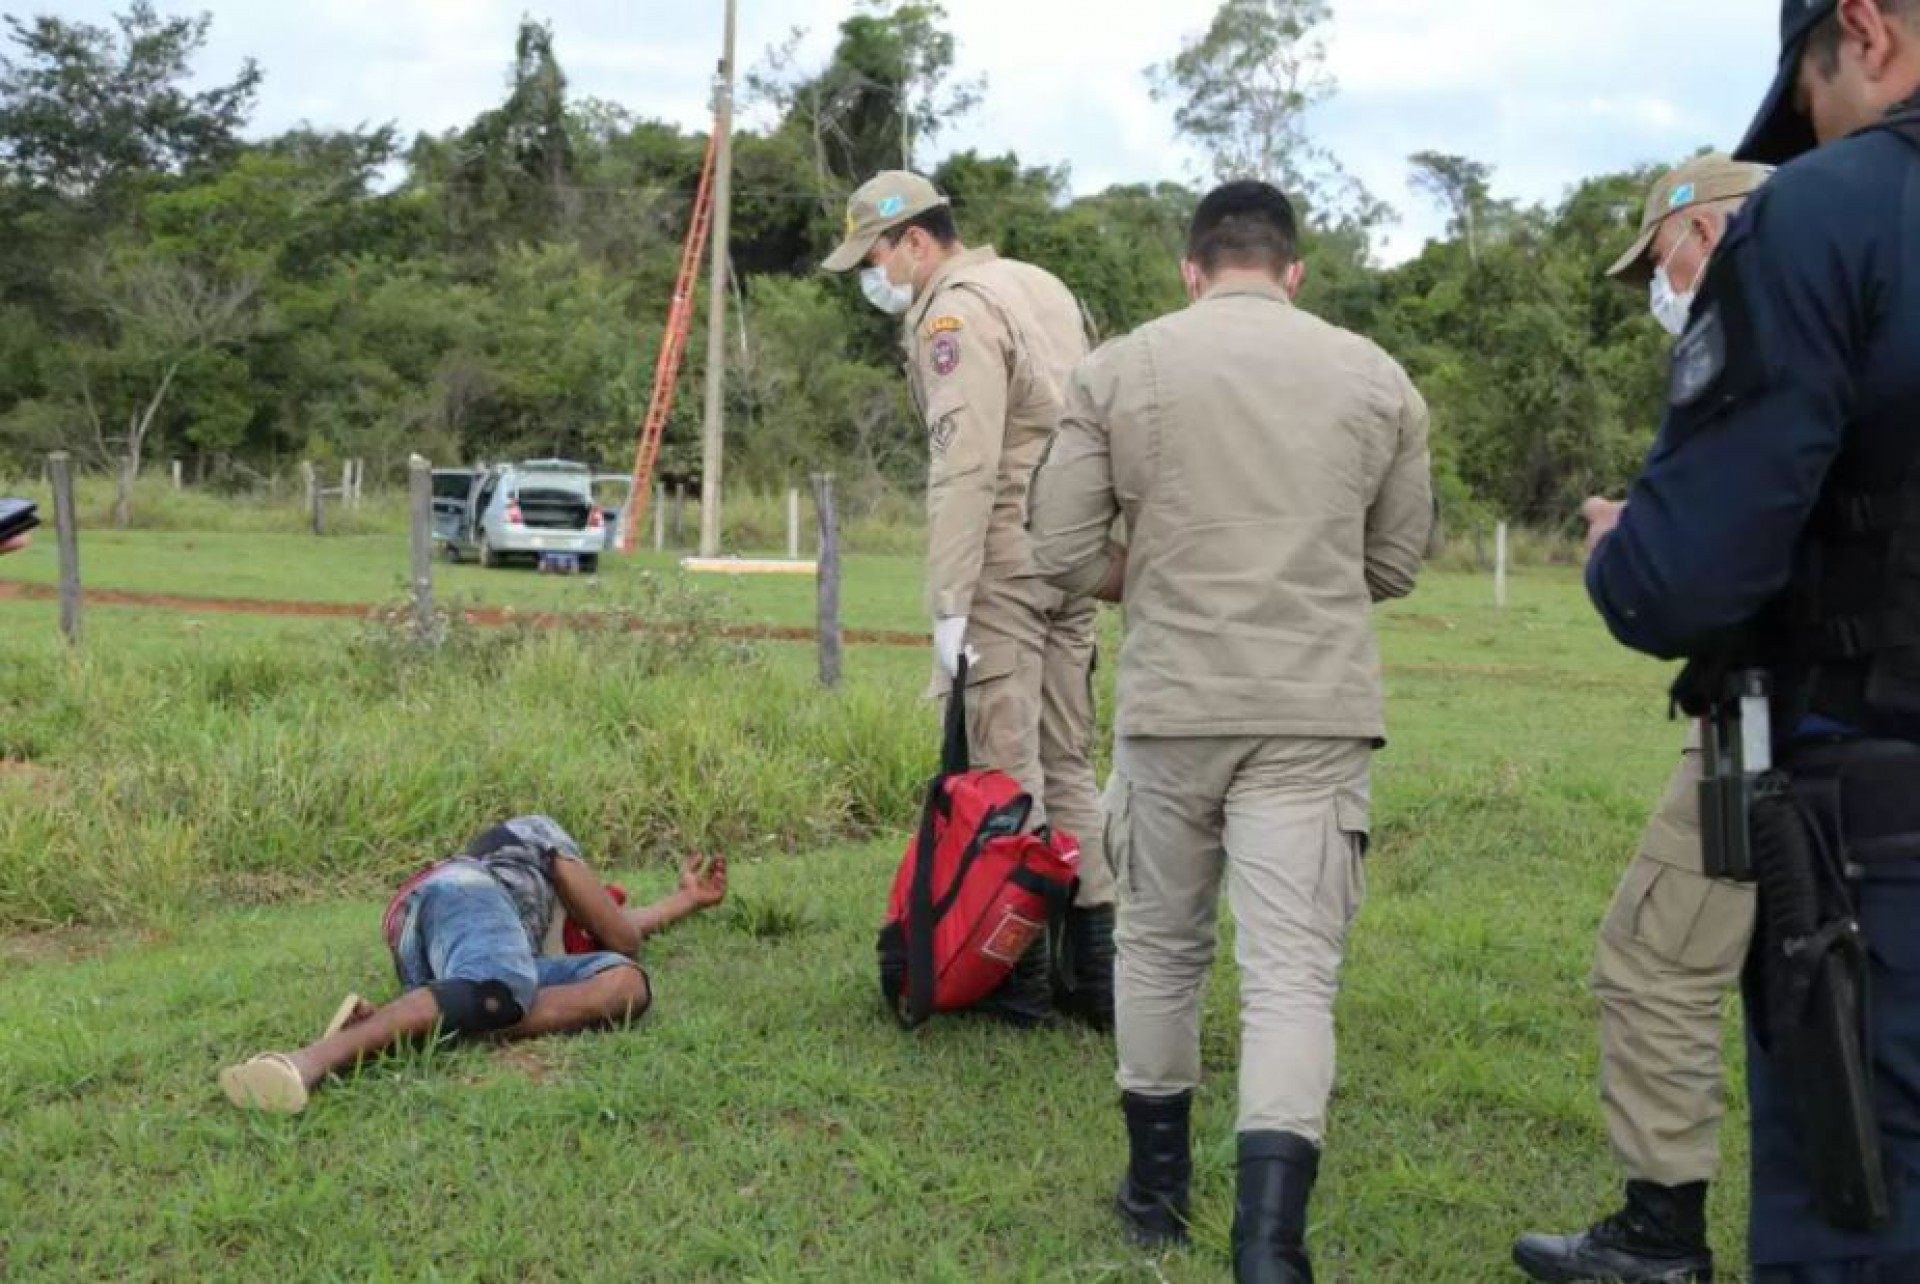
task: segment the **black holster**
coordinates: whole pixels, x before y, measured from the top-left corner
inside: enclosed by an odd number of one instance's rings
[[[1751,805],[1751,849],[1759,896],[1758,923],[1749,962],[1750,1018],[1760,1047],[1776,1065],[1794,1105],[1813,1189],[1822,1218],[1839,1229],[1866,1233],[1886,1226],[1893,1214],[1873,1091],[1873,1069],[1867,1031],[1868,965],[1865,940],[1855,913],[1839,820],[1837,778],[1792,778],[1776,770],[1758,778]]]

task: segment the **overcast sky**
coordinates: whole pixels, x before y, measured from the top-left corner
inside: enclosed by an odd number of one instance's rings
[[[1406,187],[1406,156],[1425,149],[1462,153],[1494,164],[1497,195],[1550,201],[1582,176],[1646,161],[1676,160],[1705,145],[1731,147],[1772,74],[1776,11],[1766,0],[1334,0],[1329,59],[1340,91],[1312,120],[1313,135],[1402,216],[1386,247],[1390,259],[1413,253],[1442,220]],[[405,134],[462,125],[502,96],[515,27],[523,12],[549,20],[574,92],[611,99],[640,114],[705,129],[710,78],[720,49],[722,5],[719,0],[336,0],[306,6],[250,0],[156,0],[162,12],[214,14],[204,74],[222,76],[252,55],[266,72],[254,130],[269,133],[306,120],[322,127],[395,122]],[[1027,163],[1067,165],[1076,193],[1115,183],[1196,177],[1195,159],[1173,139],[1170,107],[1152,101],[1142,71],[1204,28],[1218,0],[947,0],[960,75],[987,77],[983,105],[924,149],[923,164],[952,149],[1015,150]],[[855,0],[740,0],[740,63],[747,68],[796,26],[810,32],[803,55],[817,65]],[[8,13],[51,10],[76,19],[105,22],[115,0],[4,0]]]

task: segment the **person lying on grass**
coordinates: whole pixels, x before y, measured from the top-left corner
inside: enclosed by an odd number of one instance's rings
[[[626,910],[586,864],[574,839],[551,818],[535,815],[508,820],[476,838],[461,854],[430,866],[405,883],[387,908],[382,926],[404,994],[381,1008],[350,994],[319,1041],[292,1053],[264,1053],[221,1072],[219,1084],[237,1106],[286,1113],[300,1112],[321,1080],[401,1041],[428,1036],[522,1038],[584,1030],[636,1019],[651,1005],[650,986],[636,956],[646,937],[724,901],[728,884],[724,857],[687,858],[675,893],[650,906]],[[564,920],[569,947],[583,952],[559,953]]]

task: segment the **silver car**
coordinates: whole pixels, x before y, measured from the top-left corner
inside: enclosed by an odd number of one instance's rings
[[[500,566],[511,557],[524,557],[537,562],[544,553],[575,556],[581,571],[595,572],[606,540],[606,520],[592,493],[593,473],[582,464],[550,459],[494,466],[476,474],[467,504],[445,544],[449,556],[455,560],[471,555],[486,567]]]

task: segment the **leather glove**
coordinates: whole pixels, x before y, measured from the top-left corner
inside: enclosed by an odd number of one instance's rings
[[[933,622],[932,637],[936,659],[942,671],[951,679],[957,679],[960,662],[963,652],[971,665],[978,662],[978,655],[972,648],[965,645],[968,617],[964,616],[939,617]]]

